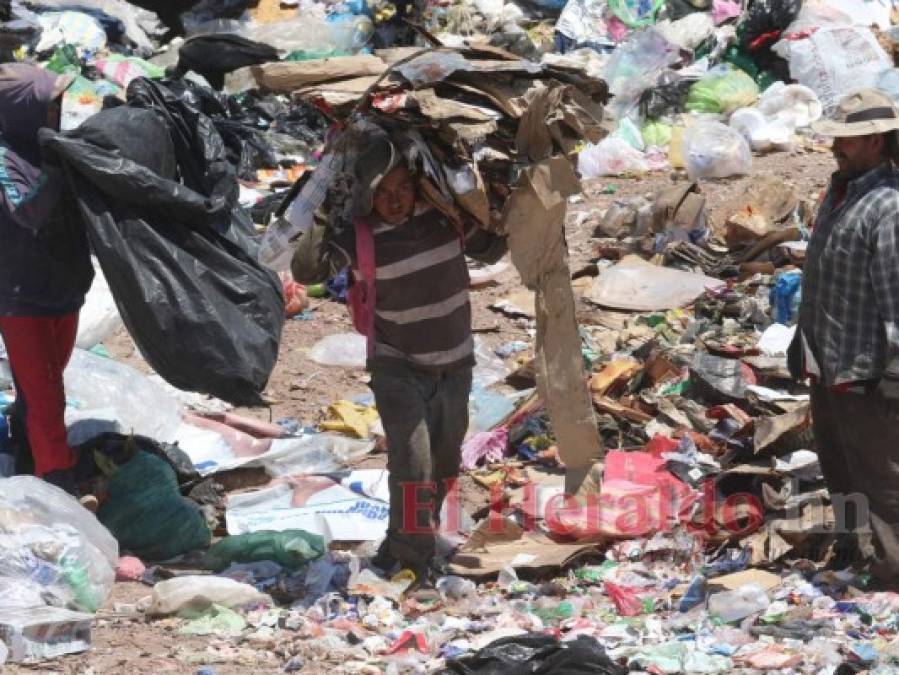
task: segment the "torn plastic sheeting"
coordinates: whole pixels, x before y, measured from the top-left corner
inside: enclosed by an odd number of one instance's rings
[[[603,271],[595,280],[588,299],[601,306],[632,311],[656,311],[680,308],[692,303],[707,290],[721,288],[725,282],[704,275],[653,265],[634,256],[628,256],[620,262]]]
[[[362,496],[325,476],[306,475],[277,479],[267,487],[247,493],[233,494],[228,497],[225,518],[229,534],[242,534],[265,530],[279,531],[296,529],[323,536],[326,541],[375,541],[385,537],[389,512],[387,503]]]
[[[557,638],[543,634],[532,633],[500,638],[475,653],[447,661],[447,672],[459,675],[506,675],[513,673],[532,675],[624,675],[627,671],[613,662],[607,655],[604,649],[595,638],[583,635],[566,642],[560,642]]]

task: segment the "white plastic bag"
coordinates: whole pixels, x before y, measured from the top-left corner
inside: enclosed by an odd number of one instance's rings
[[[310,359],[321,365],[352,368],[365,368],[367,352],[367,341],[365,336],[357,333],[341,333],[324,337],[314,344],[308,354]]]
[[[108,420],[111,414],[119,432],[124,434],[135,433],[163,442],[172,442],[181,423],[181,407],[165,390],[131,367],[77,348],[64,373],[67,399],[75,404],[77,417],[84,419],[86,411],[99,411],[98,418]]]
[[[608,137],[597,144],[589,144],[578,156],[578,170],[583,178],[593,178],[601,176],[613,176],[629,174],[641,174],[649,171],[650,167],[644,155],[620,137]]]
[[[774,49],[789,61],[790,75],[797,81],[813,90],[822,103],[825,113],[829,112],[848,94],[858,89],[875,86],[881,73],[892,66],[892,61],[880,46],[870,29],[858,26],[840,26],[819,29],[805,39],[779,41]]]
[[[86,297],[85,302],[80,312],[76,342],[78,348],[88,350],[110,338],[117,331],[122,327],[123,323],[107,281],[97,261],[93,259],[95,275],[93,283]]]
[[[767,89],[761,96],[756,107],[766,118],[778,120],[797,129],[809,126],[822,117],[823,107],[815,92],[806,86],[795,84],[788,85],[782,82],[776,82]]]
[[[685,161],[688,174],[691,180],[699,178],[725,178],[731,176],[749,174],[752,162],[752,155],[749,145],[741,133],[718,122],[705,122],[695,124],[686,131],[684,144],[685,148]]]
[[[178,577],[157,583],[153,589],[150,615],[164,615],[175,614],[184,609],[204,608],[211,604],[215,604],[233,608],[255,603],[269,605],[273,604],[271,597],[258,591],[252,586],[227,578],[215,576],[197,576]]]
[[[692,51],[713,34],[715,29],[714,21],[710,13],[704,12],[694,12],[682,18],[673,22],[669,20],[658,22],[655,27],[668,41],[685,50]]]
[[[793,125],[778,118],[770,119],[756,108],[742,108],[735,111],[730,119],[729,126],[741,134],[750,144],[753,150],[759,151],[776,150],[787,150],[791,148],[794,129]]]
[[[0,604],[4,609],[23,608],[47,605],[64,606],[81,611],[94,612],[101,606],[113,586],[118,555],[118,544],[111,534],[96,518],[63,490],[32,476],[18,476],[0,479]]]

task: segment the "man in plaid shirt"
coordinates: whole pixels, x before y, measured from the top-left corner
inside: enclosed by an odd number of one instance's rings
[[[861,562],[870,564],[870,571],[886,582],[899,578],[899,170],[895,167],[899,111],[888,96],[869,88],[846,97],[830,118],[813,125],[816,132],[834,137],[833,153],[838,165],[820,209],[808,247],[797,335],[790,352],[793,375],[810,378],[813,426],[820,463],[833,501],[838,531],[833,562],[838,568]]]

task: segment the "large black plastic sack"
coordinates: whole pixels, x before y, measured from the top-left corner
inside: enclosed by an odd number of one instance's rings
[[[223,87],[225,75],[240,68],[279,60],[278,52],[274,47],[231,34],[215,34],[191,37],[180,46],[177,72],[180,76],[190,71],[201,74],[214,88],[219,90]]]
[[[593,637],[581,636],[574,640],[563,643],[548,635],[533,633],[497,639],[476,653],[448,661],[445,672],[461,675],[623,675],[628,671],[611,661],[600,644]]]
[[[226,188],[215,179],[209,182],[219,191],[212,197],[177,181],[184,173],[166,120],[158,111],[122,106],[96,114],[75,131],[64,134],[42,131],[42,145],[49,160],[62,163],[70,180],[95,253],[100,262],[126,326],[149,364],[165,379],[178,388],[210,394],[239,405],[257,405],[277,358],[285,308],[278,277],[260,266],[248,232],[252,225],[243,209],[223,197]],[[221,138],[206,138],[206,146],[221,146]]]

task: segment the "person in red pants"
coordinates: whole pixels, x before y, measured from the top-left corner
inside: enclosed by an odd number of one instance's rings
[[[21,447],[25,439],[33,457],[35,475],[77,495],[76,454],[68,444],[64,419],[65,398],[62,374],[74,347],[80,309],[93,277],[88,241],[75,204],[67,190],[64,176],[42,162],[38,132],[43,128],[58,130],[62,95],[73,79],[27,64],[0,64],[0,327],[16,389],[16,416],[24,423],[26,439],[15,438],[18,425],[13,423],[14,443]]]

